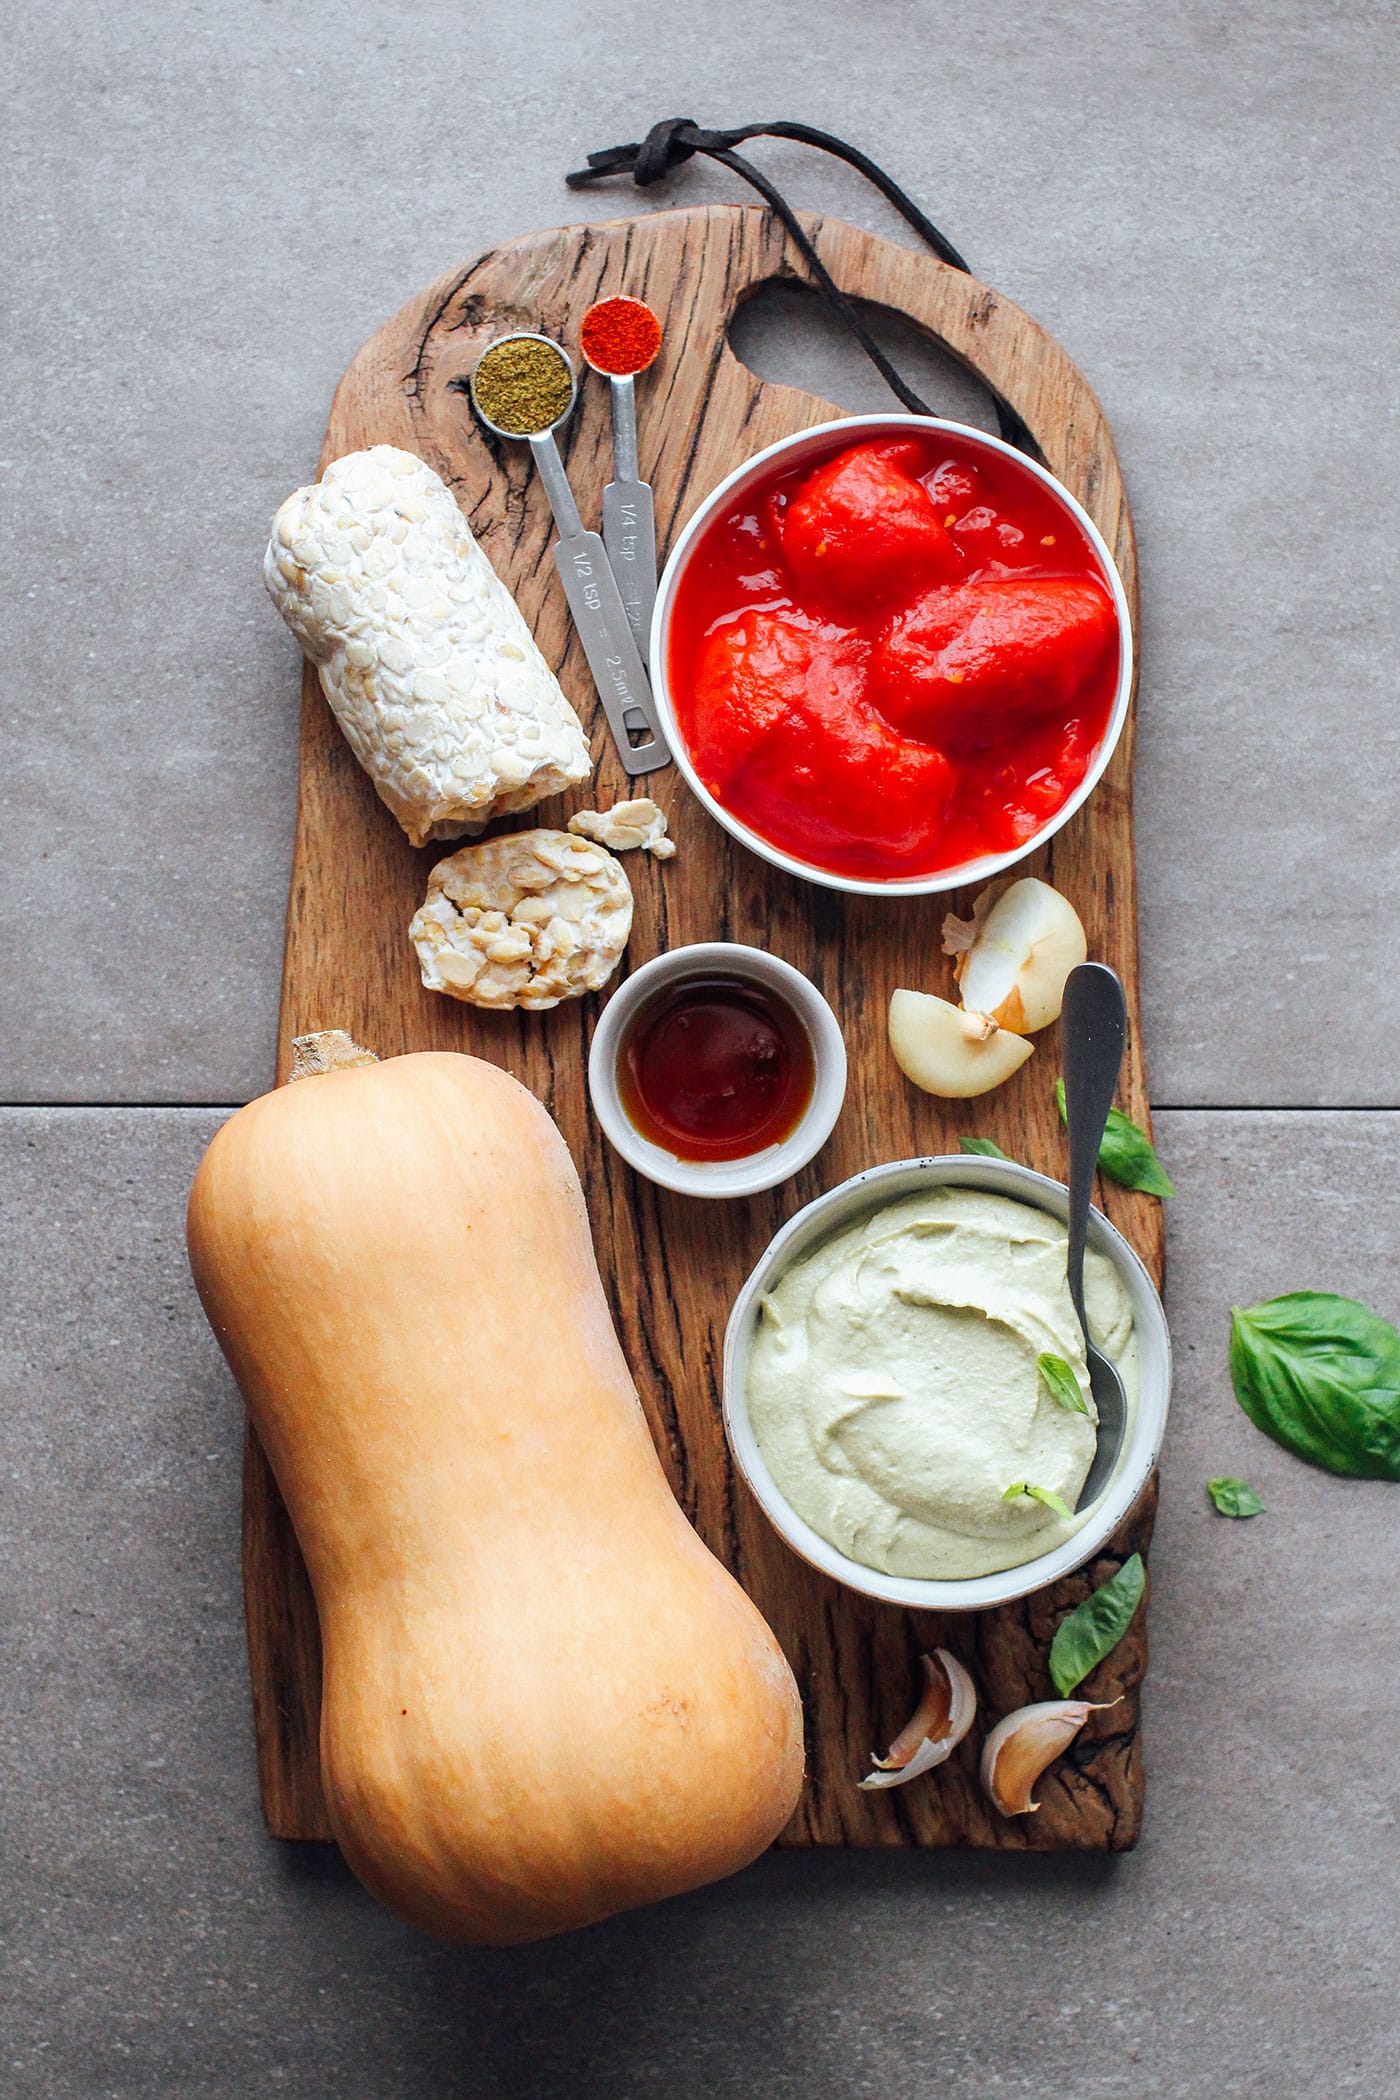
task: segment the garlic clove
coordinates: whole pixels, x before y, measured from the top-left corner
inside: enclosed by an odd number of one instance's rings
[[[880,1769],[902,1769],[927,1737],[942,1738],[953,1725],[955,1704],[959,1729],[964,1734],[977,1704],[970,1677],[959,1661],[947,1650],[939,1649],[920,1657],[926,1680],[925,1691],[912,1717],[891,1745],[885,1759],[871,1758]]]
[[[1001,1026],[987,1013],[965,1010],[933,995],[899,988],[892,994],[887,1027],[894,1058],[908,1078],[925,1091],[944,1098],[971,1098],[989,1091],[1011,1076],[1031,1056],[1034,1044]]]
[[[858,1783],[865,1790],[880,1790],[903,1785],[946,1760],[968,1732],[976,1711],[976,1691],[965,1668],[948,1650],[940,1648],[920,1658],[926,1677],[926,1690],[911,1719],[895,1739],[884,1759],[871,1757],[877,1769]]]
[[[1036,1811],[1040,1805],[1031,1795],[1044,1770],[1070,1746],[1090,1714],[1118,1701],[1097,1704],[1081,1700],[1038,1702],[1018,1709],[999,1722],[989,1734],[983,1748],[980,1771],[983,1788],[999,1811],[1007,1817]]]
[[[979,897],[972,922],[945,920],[945,951],[957,954],[955,973],[964,1007],[987,1013],[1004,1028],[1023,1033],[1037,1031],[1056,1019],[1061,1011],[1065,983],[1070,971],[1087,958],[1087,938],[1075,908],[1053,887],[1035,878],[1022,878],[1009,886],[983,916]],[[949,950],[950,938],[959,944]]]

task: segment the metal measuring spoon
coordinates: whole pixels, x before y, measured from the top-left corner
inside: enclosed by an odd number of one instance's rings
[[[653,494],[650,484],[640,477],[634,380],[652,365],[661,348],[660,324],[645,302],[617,297],[598,302],[598,307],[627,306],[641,310],[657,328],[656,346],[646,361],[627,374],[620,374],[592,361],[585,347],[582,354],[592,370],[610,383],[614,477],[602,491],[602,537],[639,650],[646,653],[657,586],[657,570]]]
[[[632,777],[650,773],[671,762],[671,753],[661,730],[645,668],[600,535],[585,530],[554,434],[571,415],[578,393],[572,360],[554,339],[525,330],[486,346],[473,371],[469,387],[474,409],[485,427],[500,439],[528,443],[561,535],[553,550],[555,563],[624,771]],[[496,423],[484,410],[476,392],[476,372],[483,358],[503,343],[523,340],[544,343],[559,356],[570,377],[570,394],[566,406],[547,428],[538,432],[512,431]]]
[[[1067,980],[1061,1019],[1066,1114],[1070,1160],[1067,1277],[1069,1291],[1084,1335],[1091,1390],[1098,1415],[1097,1449],[1076,1506],[1076,1513],[1089,1505],[1102,1490],[1118,1458],[1126,1428],[1126,1396],[1117,1369],[1091,1338],[1085,1310],[1083,1276],[1088,1221],[1100,1147],[1117,1086],[1126,1036],[1126,1003],[1120,978],[1106,965],[1091,962],[1076,966]]]

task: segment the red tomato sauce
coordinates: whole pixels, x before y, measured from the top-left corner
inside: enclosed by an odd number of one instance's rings
[[[1023,845],[1057,813],[1083,778],[1106,732],[1118,681],[1118,615],[1092,543],[1046,488],[1010,461],[943,432],[876,432],[796,471],[774,471],[711,521],[686,567],[673,602],[667,671],[676,713],[694,768],[722,806],[784,852],[834,873],[874,880],[928,875]]]

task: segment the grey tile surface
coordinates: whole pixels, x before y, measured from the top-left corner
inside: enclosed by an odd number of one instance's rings
[[[1226,10],[1211,0],[1015,0],[982,10],[917,0],[812,9],[784,0],[461,7],[444,0],[307,0],[299,7],[52,0],[9,21],[3,49],[7,198],[0,234],[9,351],[0,474],[10,584],[3,624],[8,753],[1,789],[8,863],[0,930],[10,992],[0,1017],[0,1099],[230,1102],[268,1079],[294,788],[295,653],[260,595],[257,557],[274,503],[312,467],[332,385],[359,341],[420,285],[495,239],[565,218],[738,193],[728,176],[697,171],[669,190],[568,196],[560,178],[586,152],[679,108],[716,122],[773,112],[827,123],[886,156],[990,279],[1056,330],[1098,386],[1119,436],[1142,535],[1147,596],[1140,814],[1149,1035],[1155,1092],[1163,1102],[1396,1101],[1396,1073],[1341,1019],[1332,958],[1376,956],[1400,902],[1400,863],[1388,809],[1400,742],[1390,691],[1397,613],[1389,584],[1397,442],[1390,372],[1399,286],[1393,11],[1365,0],[1253,0]],[[792,147],[759,149],[798,200],[883,227],[892,222],[853,179]],[[1384,972],[1367,1002],[1393,1032],[1400,992]]]
[[[251,1759],[237,1571],[238,1408],[183,1267],[183,1192],[218,1116],[201,1110],[15,1111],[0,1114],[0,1235],[12,1250],[0,1410],[0,1597],[5,1695],[0,1731],[0,2088],[10,2100],[228,2100],[283,2090],[318,2100],[408,2100],[429,2093],[526,2100],[557,2090],[590,2100],[766,2093],[806,2100],[872,2095],[1266,2100],[1393,2095],[1400,2026],[1392,1980],[1400,1951],[1393,1600],[1400,1578],[1394,1488],[1316,1475],[1273,1448],[1234,1409],[1223,1364],[1227,1304],[1303,1284],[1346,1290],[1400,1315],[1392,1249],[1400,1229],[1400,1115],[1167,1114],[1159,1135],[1182,1192],[1172,1212],[1172,1312],[1180,1366],[1154,1569],[1148,1830],[1139,1852],[1118,1862],[776,1855],[724,1887],[536,1949],[499,1956],[439,1948],[378,1913],[327,1851],[275,1846],[261,1833]],[[1223,1469],[1252,1479],[1270,1504],[1266,1518],[1232,1525],[1209,1512],[1201,1483]]]
[[[275,1847],[261,1832],[252,1762],[238,1578],[238,1407],[184,1271],[182,1196],[218,1108],[0,1109],[0,1384],[0,2094],[15,2100],[402,2100],[850,2095],[1293,2100],[1400,2094],[1395,1491],[1308,1472],[1256,1435],[1231,1402],[1224,1360],[1227,1304],[1306,1284],[1355,1292],[1395,1318],[1400,1114],[1312,1113],[1306,1103],[1400,1105],[1391,1042],[1400,1011],[1387,945],[1400,897],[1390,786],[1396,774],[1393,345],[1400,316],[1393,9],[1364,0],[1143,0],[797,6],[794,0],[518,5],[56,0],[7,20],[3,46],[7,383],[0,401],[0,511],[8,557],[0,672],[9,742],[0,780],[0,1102],[228,1104],[268,1082],[294,797],[296,658],[257,581],[267,516],[314,462],[331,388],[358,343],[424,282],[501,237],[558,221],[746,193],[704,168],[654,192],[565,193],[563,169],[675,109],[718,123],[775,113],[826,124],[883,155],[988,278],[1056,331],[1098,388],[1119,438],[1143,547],[1145,650],[1138,800],[1149,1065],[1159,1103],[1159,1142],[1182,1192],[1171,1213],[1171,1309],[1180,1369],[1155,1557],[1147,1837],[1120,1862],[775,1855],[722,1889],[509,1957],[440,1949],[378,1913],[326,1849]],[[736,340],[755,367],[865,408],[883,393],[838,337],[779,297],[748,312]],[[793,148],[756,149],[798,202],[898,231],[855,179]],[[1248,1526],[1215,1518],[1201,1484],[1222,1469],[1251,1478],[1270,1511]],[[976,421],[986,410],[960,375],[929,371],[933,400]],[[1339,958],[1366,974],[1364,1032],[1337,993]]]

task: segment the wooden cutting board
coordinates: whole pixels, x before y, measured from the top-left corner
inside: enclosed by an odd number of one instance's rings
[[[1011,1156],[1061,1178],[1067,1162],[1051,1084],[1060,1067],[1054,1029],[1014,1080],[978,1103],[946,1105],[916,1091],[897,1073],[884,1038],[887,996],[899,984],[946,990],[940,921],[970,898],[848,899],[785,877],[729,840],[693,800],[673,767],[644,783],[669,814],[676,857],[627,856],[637,911],[624,970],[678,944],[721,937],[770,948],[805,970],[835,1007],[851,1054],[848,1101],[831,1142],[795,1182],[753,1200],[703,1204],[637,1180],[606,1145],[589,1112],[584,1067],[599,999],[573,1001],[546,1015],[487,1015],[422,989],[406,929],[437,851],[415,852],[356,767],[309,670],[303,685],[299,816],[287,924],[278,1078],[287,1078],[293,1036],[335,1026],[385,1056],[428,1048],[467,1051],[507,1066],[549,1106],[579,1165],[612,1312],[672,1485],[690,1520],[746,1587],[779,1635],[803,1690],[810,1779],[785,1844],[1124,1849],[1137,1839],[1144,1797],[1137,1692],[1147,1659],[1144,1613],[1093,1682],[1093,1696],[1122,1702],[1095,1719],[1042,1786],[1040,1814],[1008,1823],[991,1811],[976,1782],[983,1727],[1019,1704],[1050,1695],[1045,1655],[1061,1614],[1151,1536],[1152,1490],[1099,1562],[1045,1595],[982,1615],[921,1616],[864,1601],[813,1572],[778,1540],[733,1472],[722,1433],[718,1384],[724,1326],[735,1293],[777,1227],[810,1197],[874,1162],[956,1149],[960,1131],[993,1136]],[[638,388],[641,469],[654,483],[661,554],[707,492],[744,458],[783,435],[841,413],[835,404],[755,378],[731,353],[726,330],[738,304],[769,280],[801,276],[779,224],[764,208],[717,206],[560,229],[513,240],[442,279],[385,324],[353,361],[335,395],[321,462],[382,441],[415,451],[447,480],[592,734],[597,773],[591,788],[543,805],[523,823],[561,823],[569,810],[627,794],[553,568],[551,518],[525,449],[488,441],[456,387],[488,340],[517,327],[543,330],[576,349],[581,314],[602,294],[642,295],[665,320],[663,356]],[[1094,395],[1056,342],[998,293],[932,259],[834,221],[803,221],[832,275],[847,292],[912,317],[1022,415],[1052,469],[1095,517],[1136,606],[1135,544],[1111,436]],[[328,1836],[317,1771],[319,1648],[313,1598],[274,1480],[251,1433],[246,1452],[244,1564],[251,1668],[264,1807],[273,1833],[290,1839]],[[1134,1019],[1120,1104],[1142,1124],[1149,1114],[1138,1035],[1131,722],[1091,802],[1027,868],[1054,882],[1078,907],[1095,954],[1123,975]],[[929,1780],[871,1796],[854,1783],[910,1714],[920,1682],[918,1653],[940,1642],[966,1659],[980,1692],[979,1724],[951,1761]],[[589,381],[565,444],[585,520],[595,520],[611,468],[606,386]],[[1164,1230],[1157,1202],[1105,1184],[1102,1205],[1161,1280]]]

